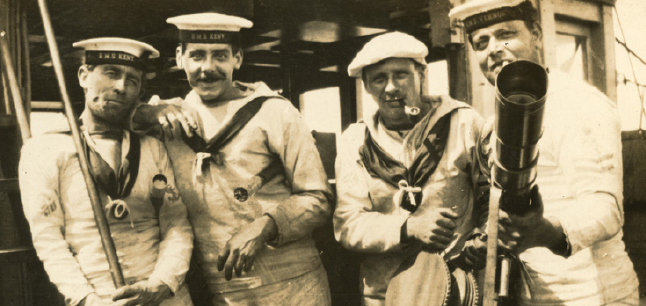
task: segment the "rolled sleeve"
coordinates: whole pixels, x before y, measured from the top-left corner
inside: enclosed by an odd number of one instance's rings
[[[570,249],[570,254],[574,254],[579,251],[589,247],[600,241],[606,240],[612,238],[621,229],[622,219],[621,214],[617,208],[617,204],[615,198],[609,194],[602,193],[598,193],[581,197],[573,207],[579,207],[576,211],[572,210],[568,213],[557,216],[566,236]]]
[[[161,239],[157,261],[153,272],[148,280],[152,282],[160,281],[167,285],[173,293],[177,293],[184,280],[189,267],[191,255],[193,247],[193,233],[192,228],[187,218],[187,212],[186,208],[174,187],[175,185],[173,170],[169,165],[168,158],[162,147],[159,151],[163,153],[160,157],[164,170],[164,174],[169,180],[169,188],[165,194],[164,203],[160,210],[159,219]]]
[[[588,109],[582,110],[577,119],[576,124],[572,124],[563,141],[560,157],[560,163],[564,168],[564,174],[575,198],[574,203],[563,212],[555,216],[560,222],[567,237],[572,254],[589,247],[600,241],[604,241],[613,237],[620,231],[623,224],[622,193],[622,172],[620,128],[616,110],[604,101],[593,101],[588,102]]]
[[[277,226],[278,232],[278,236],[272,241],[272,245],[279,245],[284,242],[286,238],[292,237],[290,222],[290,214],[284,211],[284,207],[279,205],[271,209],[264,214],[269,216],[273,219]]]
[[[58,192],[60,167],[64,167],[68,157],[53,151],[59,146],[72,145],[67,142],[53,142],[40,138],[34,138],[25,144],[22,150],[19,166],[19,180],[22,200],[25,216],[30,226],[34,247],[50,279],[64,296],[67,305],[78,305],[89,293],[96,292],[83,273],[78,262],[72,253],[64,235],[65,218],[63,209],[59,200]]]
[[[369,194],[367,173],[359,161],[359,157],[357,143],[363,143],[362,131],[357,131],[359,126],[355,126],[344,133],[337,157],[336,164],[338,204],[333,218],[335,237],[346,248],[357,251],[376,253],[385,252],[401,247],[401,228],[408,218],[408,214],[399,215],[382,213],[374,210]]]
[[[269,144],[273,152],[277,152],[283,164],[286,177],[291,185],[292,196],[265,213],[274,219],[278,228],[278,235],[275,241],[276,246],[310,235],[313,229],[324,224],[331,212],[330,203],[333,199],[322,164],[319,154],[309,129],[305,124],[300,114],[289,102],[277,99],[266,102],[277,104],[275,118],[268,129],[269,135]]]
[[[487,165],[482,163],[488,160],[488,153],[484,150],[491,137],[492,125],[485,127],[485,123],[481,116],[471,109],[459,110],[460,119],[465,121],[466,126],[465,132],[460,134],[464,136],[465,150],[468,154],[469,160],[468,159],[469,172],[474,195],[474,205],[473,216],[476,221],[475,226],[483,231],[488,219],[490,183],[489,181]]]
[[[161,127],[159,126],[159,122],[157,118],[149,118],[143,114],[147,113],[144,110],[152,108],[154,104],[149,105],[145,103],[138,103],[133,109],[130,115],[128,123],[127,129],[137,134],[151,136],[160,139],[162,134]]]
[[[159,124],[159,119],[151,115],[157,113],[150,110],[157,108],[157,106],[171,104],[181,108],[183,100],[180,98],[175,98],[167,100],[161,100],[160,97],[155,95],[150,100],[148,103],[141,102],[136,105],[131,112],[127,124],[129,124],[125,128],[137,134],[142,135],[150,136],[161,140],[163,136],[162,128]]]

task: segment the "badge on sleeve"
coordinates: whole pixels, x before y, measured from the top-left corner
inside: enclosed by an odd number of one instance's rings
[[[45,204],[41,206],[41,213],[46,217],[47,217],[51,214],[56,211],[57,207],[55,202],[53,200],[51,203]]]

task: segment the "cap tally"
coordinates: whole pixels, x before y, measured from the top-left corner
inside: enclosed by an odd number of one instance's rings
[[[174,24],[179,30],[179,39],[182,42],[197,43],[231,43],[236,41],[241,28],[249,28],[254,24],[250,21],[240,17],[216,13],[200,13],[198,14],[181,15],[167,19],[167,23]]]
[[[104,37],[100,38],[93,38],[73,43],[73,47],[85,48],[85,64],[92,65],[111,64],[132,66],[143,70],[142,60],[150,58],[156,58],[160,55],[159,51],[150,45],[142,42],[130,39],[114,37]]]
[[[462,22],[467,33],[469,33],[477,29],[483,28],[497,23],[514,20],[524,20],[536,13],[530,1],[526,0],[475,0],[456,7],[451,10],[449,14],[449,19],[456,19]]]

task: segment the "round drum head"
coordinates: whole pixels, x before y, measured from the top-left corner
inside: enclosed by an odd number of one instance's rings
[[[443,258],[439,254],[422,251],[415,256],[411,256],[407,261],[403,262],[388,286],[385,300],[387,306],[439,306],[447,304],[451,293],[451,274]]]

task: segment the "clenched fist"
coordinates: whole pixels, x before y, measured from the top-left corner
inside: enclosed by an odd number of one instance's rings
[[[426,211],[418,215],[412,214],[406,222],[406,235],[408,239],[414,239],[423,243],[434,251],[441,252],[453,241],[454,231],[457,226],[455,221],[458,217],[458,214],[449,208],[438,208],[430,211]]]

